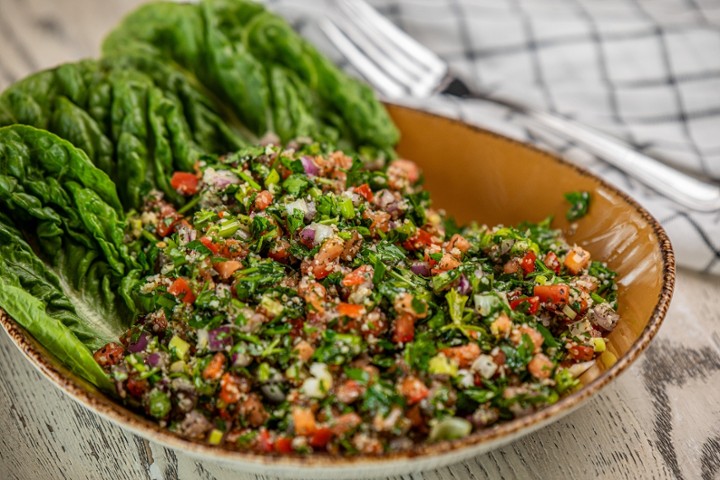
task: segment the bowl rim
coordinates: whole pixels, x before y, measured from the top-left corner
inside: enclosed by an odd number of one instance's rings
[[[46,359],[47,351],[0,308],[0,322],[14,343],[38,370],[56,386],[80,404],[122,428],[163,445],[207,458],[229,463],[271,468],[275,471],[312,468],[333,471],[355,469],[364,466],[375,468],[418,457],[437,458],[453,453],[458,454],[505,440],[509,441],[544,425],[554,418],[570,412],[590,397],[597,393],[628,368],[648,346],[660,327],[669,307],[675,284],[675,260],[671,242],[665,231],[651,214],[628,195],[587,170],[544,150],[475,125],[445,116],[398,104],[386,102],[390,110],[402,110],[458,126],[534,152],[573,169],[582,176],[589,177],[630,205],[652,227],[662,258],[662,284],[658,299],[648,323],[630,348],[617,362],[579,390],[536,412],[480,430],[460,439],[429,444],[418,444],[409,449],[377,455],[334,456],[326,453],[307,455],[292,454],[280,456],[231,450],[188,440],[163,428],[105,395],[87,382],[71,374],[66,367]]]

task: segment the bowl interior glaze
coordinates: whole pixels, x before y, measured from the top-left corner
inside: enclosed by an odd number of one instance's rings
[[[647,346],[657,331],[668,308],[674,285],[674,258],[669,240],[657,222],[631,199],[596,177],[555,157],[507,138],[442,117],[395,105],[387,105],[401,132],[400,155],[416,161],[422,168],[435,205],[446,210],[460,222],[476,221],[487,224],[515,224],[521,221],[539,221],[552,214],[555,219],[554,226],[564,229],[569,239],[590,251],[594,258],[606,260],[618,273],[621,322],[611,335],[608,350],[597,364],[582,377],[583,388],[539,412],[477,432],[464,439],[417,446],[413,450],[376,457],[335,458],[324,455],[273,457],[230,451],[190,442],[161,429],[151,421],[125,408],[71,373],[11,319],[0,310],[0,322],[16,345],[51,382],[84,406],[120,426],[148,439],[210,461],[220,461],[242,471],[302,478],[361,478],[394,475],[435,468],[473,456],[511,441],[567,414],[625,370]],[[584,189],[593,195],[590,211],[573,230],[565,219],[566,204],[563,193]]]
[[[648,325],[655,308],[667,292],[669,279],[666,270],[673,270],[672,253],[667,237],[655,219],[626,196],[587,172],[540,151],[483,130],[475,129],[443,117],[424,115],[402,108],[390,107],[393,118],[403,133],[398,150],[400,155],[418,162],[424,172],[426,185],[436,205],[443,208],[461,223],[475,221],[489,225],[501,224],[513,225],[523,221],[539,222],[551,214],[554,218],[553,226],[562,229],[570,242],[574,242],[591,252],[593,259],[601,259],[618,273],[619,293],[619,310],[622,320],[610,336],[607,355],[581,379],[587,383],[629,351]],[[592,199],[589,214],[576,222],[574,229],[564,217],[569,205],[563,197],[563,193],[578,190],[591,191]]]

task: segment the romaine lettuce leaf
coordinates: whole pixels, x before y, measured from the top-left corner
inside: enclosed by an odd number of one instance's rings
[[[124,241],[124,217],[114,185],[107,175],[93,165],[84,152],[49,132],[21,125],[0,128],[0,306],[69,367],[103,389],[109,385],[90,353],[111,341],[116,341],[129,326],[136,306],[129,292],[139,277],[138,268]]]
[[[116,341],[126,328],[130,311],[115,294],[107,264],[97,259],[97,254],[71,242],[58,257],[58,264],[53,268],[42,261],[23,238],[21,233],[7,216],[0,214],[0,277],[9,284],[21,288],[44,305],[45,313],[50,317],[62,323],[88,348],[93,351],[112,341]],[[0,300],[0,306],[7,310],[5,304]]]
[[[110,57],[99,61],[89,60],[64,65],[35,74],[13,85],[0,95],[0,126],[20,123],[48,130],[69,141],[88,155],[95,165],[110,176],[117,186],[124,206],[138,209],[145,194],[152,188],[160,189],[170,199],[180,202],[181,198],[170,185],[170,178],[174,170],[190,171],[201,155],[211,153],[228,153],[244,145],[242,132],[231,127],[233,120],[221,118],[210,100],[188,82],[184,75],[162,62],[141,59],[127,55]]]
[[[219,98],[251,130],[259,136],[272,131],[285,141],[305,135],[356,151],[366,147],[391,154],[399,133],[370,88],[343,73],[293,30],[285,21],[254,2],[246,0],[206,0],[196,4],[158,2],[147,4],[132,12],[105,40],[102,51],[107,55],[133,53],[175,62],[193,82],[201,84]]]
[[[90,351],[69,328],[59,321],[47,314],[43,303],[22,288],[12,284],[5,278],[0,277],[0,304],[6,312],[32,334],[34,338],[68,367],[72,371],[99,388],[109,392],[113,392],[113,384],[109,378],[95,361]]]

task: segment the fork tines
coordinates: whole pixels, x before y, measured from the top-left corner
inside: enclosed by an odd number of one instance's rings
[[[362,0],[339,0],[337,4],[339,8],[321,21],[321,28],[339,50],[378,91],[389,97],[396,97],[405,94],[422,97],[428,96],[438,89],[447,75],[448,67],[439,57],[397,27]]]

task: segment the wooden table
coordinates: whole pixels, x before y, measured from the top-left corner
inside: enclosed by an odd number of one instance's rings
[[[433,480],[488,478],[567,478],[582,479],[651,478],[720,479],[720,279],[680,270],[678,277],[676,295],[662,330],[645,355],[619,379],[583,407],[553,425],[495,451],[460,464],[407,478]],[[144,479],[199,478],[203,479],[260,478],[233,472],[217,464],[201,462],[128,433],[83,408],[55,388],[26,361],[4,333],[0,336],[0,479]],[[65,61],[96,55],[101,37],[123,14],[137,4],[136,0],[0,0],[0,88],[36,70]]]

